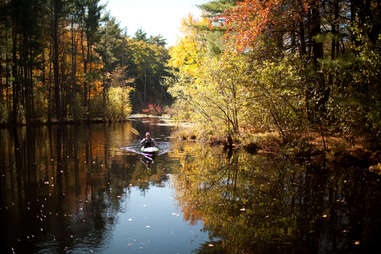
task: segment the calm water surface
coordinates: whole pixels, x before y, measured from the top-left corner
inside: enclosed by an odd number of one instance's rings
[[[379,242],[381,235],[381,192],[380,175],[361,167],[364,164],[346,157],[340,165],[318,155],[304,158],[296,158],[286,151],[275,155],[251,155],[241,151],[226,153],[219,148],[200,145],[196,143],[175,141],[169,138],[173,128],[157,119],[143,119],[123,124],[107,125],[102,124],[43,127],[26,129],[0,130],[0,199],[1,253],[273,253],[381,253]],[[120,147],[135,147],[139,138],[131,128],[137,129],[141,134],[148,130],[156,140],[164,153],[156,157],[153,164],[148,164],[142,156],[122,149]]]
[[[1,246],[1,253],[184,253],[190,253],[209,240],[207,232],[202,231],[203,222],[191,223],[185,220],[177,201],[172,179],[173,170],[179,167],[179,160],[170,154],[169,137],[172,127],[164,126],[156,120],[145,120],[113,125],[55,126],[51,128],[43,127],[27,130],[23,128],[12,130],[1,130],[0,175],[1,187],[0,220],[2,233]],[[149,129],[160,146],[164,147],[168,152],[157,157],[153,165],[148,165],[142,160],[142,156],[121,150],[121,146],[134,146],[140,138],[131,131],[132,126],[143,134]]]

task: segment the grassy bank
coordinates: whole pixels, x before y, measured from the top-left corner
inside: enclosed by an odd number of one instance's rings
[[[265,156],[279,156],[279,154],[300,161],[316,160],[323,161],[328,160],[341,165],[355,165],[362,168],[366,168],[378,174],[381,174],[381,151],[371,149],[365,145],[363,140],[349,140],[342,137],[328,136],[323,136],[316,132],[307,132],[289,141],[285,142],[277,132],[267,132],[249,133],[245,135],[238,135],[229,141],[229,137],[225,136],[208,135],[204,133],[200,135],[200,129],[195,125],[189,123],[185,124],[181,124],[173,134],[173,137],[183,141],[201,142],[213,146],[222,146],[227,150],[243,150],[252,154],[259,154]]]

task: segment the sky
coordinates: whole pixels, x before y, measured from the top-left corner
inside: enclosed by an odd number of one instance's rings
[[[182,18],[186,17],[190,14],[196,17],[201,16],[201,11],[197,7],[197,5],[207,2],[207,0],[102,0],[102,4],[107,3],[106,9],[110,12],[111,16],[116,17],[120,23],[120,27],[123,28],[127,27],[127,34],[133,36],[139,28],[143,29],[148,35],[162,35],[167,41],[167,46],[174,46],[176,42],[182,35],[180,29]]]

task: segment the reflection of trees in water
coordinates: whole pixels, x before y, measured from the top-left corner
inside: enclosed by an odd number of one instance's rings
[[[341,168],[328,161],[322,169],[322,158],[309,159],[302,165],[281,156],[271,158],[239,152],[233,153],[230,158],[224,158],[215,148],[211,149],[193,145],[192,158],[183,155],[184,152],[174,149],[174,153],[182,153],[181,168],[174,180],[179,204],[183,211],[185,219],[194,224],[198,219],[204,221],[204,227],[214,239],[222,239],[217,243],[205,244],[199,248],[199,253],[214,253],[212,248],[222,248],[228,253],[369,253],[372,248],[380,250],[376,243],[380,231],[381,197],[379,177],[366,170],[354,167],[348,168]]]
[[[11,247],[15,248],[16,253],[32,252],[36,249],[43,248],[60,251],[72,248],[78,244],[91,244],[91,246],[100,246],[109,233],[117,219],[116,215],[120,210],[120,201],[129,196],[129,187],[138,186],[143,191],[147,190],[149,182],[160,185],[167,180],[167,172],[154,166],[148,171],[136,157],[127,156],[116,149],[132,140],[129,123],[106,128],[102,125],[92,125],[84,127],[76,126],[58,126],[35,128],[19,128],[12,131],[0,130],[0,167],[1,171],[0,184],[0,225],[5,233],[4,244],[0,247],[3,253],[8,253]]]

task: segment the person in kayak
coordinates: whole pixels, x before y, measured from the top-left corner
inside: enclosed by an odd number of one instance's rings
[[[146,132],[145,136],[146,137],[142,139],[140,143],[144,148],[151,147],[157,147],[157,145],[155,141],[151,137],[150,133],[148,132]]]

